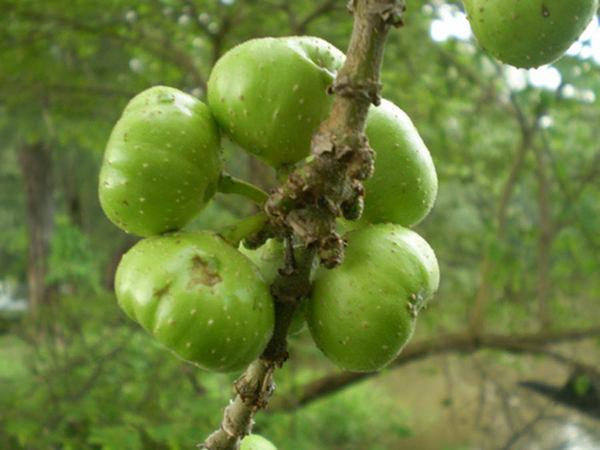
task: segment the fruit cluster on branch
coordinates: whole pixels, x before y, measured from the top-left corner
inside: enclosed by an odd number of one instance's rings
[[[370,106],[379,104],[379,73],[382,61],[385,38],[390,27],[401,23],[399,18],[404,10],[403,2],[378,1],[374,2],[353,2],[355,18],[353,35],[346,60],[335,81],[328,89],[329,94],[337,94],[328,117],[311,139],[311,152],[314,158],[290,173],[284,183],[272,193],[264,206],[270,220],[269,234],[263,233],[264,239],[275,236],[285,236],[289,251],[288,262],[271,286],[275,302],[276,317],[274,334],[261,359],[270,369],[280,364],[287,358],[286,341],[289,327],[300,300],[308,294],[313,263],[313,252],[317,251],[323,265],[329,268],[339,265],[343,259],[345,243],[337,232],[337,217],[356,220],[362,215],[364,191],[362,182],[373,174],[374,155],[364,134],[365,123]],[[248,412],[264,407],[257,396],[246,402],[241,390],[246,386],[257,386],[257,380],[247,372],[235,383],[236,395],[233,401],[225,410],[223,424],[242,421],[249,418]],[[235,437],[223,425],[200,447],[207,450],[230,449]],[[304,245],[302,260],[296,265],[291,235]],[[265,392],[272,391],[272,369],[262,373]],[[253,247],[265,244],[254,236]],[[403,344],[406,336],[399,336]]]
[[[403,24],[405,0],[351,0],[349,7],[355,18],[347,55],[322,39],[304,36],[254,39],[236,46],[216,62],[207,85],[208,105],[177,89],[157,85],[132,98],[110,135],[100,176],[99,195],[106,216],[121,229],[144,237],[120,262],[116,279],[116,297],[124,311],[172,352],[204,369],[221,372],[245,370],[234,385],[235,396],[225,409],[221,426],[200,445],[204,450],[275,449],[260,437],[249,435],[256,412],[266,406],[274,389],[273,372],[287,360],[287,337],[308,325],[315,344],[334,364],[355,372],[373,372],[393,362],[412,335],[418,313],[438,289],[439,271],[435,254],[426,241],[410,229],[429,214],[437,194],[437,177],[432,158],[409,117],[396,105],[380,97],[380,70],[388,31]],[[530,7],[540,1],[470,0],[466,4],[478,37],[493,53],[516,64],[534,64],[556,57],[583,29],[599,0],[576,0],[576,19],[561,0],[544,0],[541,19]],[[284,182],[270,194],[223,172],[220,143],[222,133],[278,171]],[[183,230],[218,192],[241,195],[261,206],[264,211],[218,232]],[[514,33],[526,35],[537,26],[547,31],[541,40],[507,50],[503,39]],[[490,34],[486,24],[513,12],[511,25]],[[562,33],[551,34],[552,25]]]
[[[315,246],[318,250],[321,261],[325,266],[331,268],[341,263],[344,252],[344,242],[336,230],[336,217],[343,217],[349,220],[356,220],[362,215],[364,200],[364,189],[362,183],[372,175],[374,168],[374,156],[364,132],[368,112],[371,104],[380,105],[380,91],[379,74],[383,58],[384,43],[390,27],[401,25],[405,6],[403,1],[376,1],[366,2],[352,1],[350,6],[356,17],[352,35],[345,62],[328,91],[336,95],[331,112],[312,139],[311,151],[315,158],[289,176],[285,183],[272,194],[266,205],[266,210],[277,229],[288,229],[296,235],[308,246]]]

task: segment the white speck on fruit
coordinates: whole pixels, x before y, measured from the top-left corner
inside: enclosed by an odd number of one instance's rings
[[[197,309],[195,308],[193,308],[190,312],[191,315],[195,315],[197,313]]]
[[[209,325],[207,326],[212,326],[214,322],[214,321],[213,319],[209,319],[207,323]]]

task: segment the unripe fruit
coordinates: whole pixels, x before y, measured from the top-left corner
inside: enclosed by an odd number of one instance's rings
[[[344,369],[362,372],[378,370],[394,360],[413,333],[417,313],[437,289],[439,282],[439,270],[435,254],[426,241],[413,231],[394,224],[378,224],[350,232],[347,236],[348,244],[343,264],[331,270],[320,270],[316,275],[306,314],[310,331],[316,344],[331,361]]]
[[[518,67],[529,68],[551,63],[565,53],[574,41],[576,41],[592,19],[598,8],[598,0],[464,0],[470,23],[474,33],[482,46],[502,62]]]
[[[376,151],[375,164],[375,171],[372,177],[365,181],[364,185],[366,193],[363,220],[372,223],[390,222],[409,227],[416,225],[429,213],[436,199],[438,184],[436,170],[430,154],[419,134],[409,117],[397,106],[385,99],[378,107],[371,107],[366,124],[366,132],[370,145]]]
[[[222,56],[213,68],[208,83],[208,102],[219,124],[236,143],[274,167],[297,162],[309,155],[311,138],[319,125],[328,115],[333,99],[326,91],[333,82],[337,71],[345,61],[343,53],[319,37],[296,37],[255,39],[242,43]]]
[[[196,216],[214,194],[222,167],[219,148],[220,140],[219,131],[208,107],[190,95],[170,87],[156,86],[141,93],[130,101],[112,132],[107,145],[100,175],[99,190],[100,202],[105,213],[112,222],[123,230],[142,236],[149,236],[182,228]]]
[[[240,450],[277,450],[275,446],[271,442],[259,435],[253,434],[247,436],[242,440]]]
[[[273,302],[268,289],[256,267],[244,256],[218,236],[208,232],[194,232],[152,237],[139,242],[123,257],[117,270],[115,288],[119,303],[127,315],[156,337],[158,341],[184,359],[188,360],[207,370],[226,372],[242,369],[262,353],[272,334],[274,322]]]
[[[268,285],[272,285],[279,273],[279,269],[283,267],[285,259],[285,251],[283,243],[275,239],[269,239],[266,243],[257,249],[248,249],[242,243],[239,247],[239,251],[246,256],[257,266],[265,281]],[[298,334],[306,329],[305,313],[306,301],[302,300],[295,312],[287,334],[294,335]]]

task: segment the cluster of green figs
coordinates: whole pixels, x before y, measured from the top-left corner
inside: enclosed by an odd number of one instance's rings
[[[124,230],[144,238],[123,256],[117,271],[115,286],[118,302],[125,312],[171,351],[207,370],[222,372],[239,371],[260,355],[274,332],[274,303],[269,289],[284,261],[284,243],[273,238],[258,249],[247,249],[209,231],[184,231],[184,227],[195,218],[218,190],[223,173],[220,142],[223,134],[277,170],[303,163],[310,154],[311,137],[329,113],[333,99],[327,92],[346,56],[321,38],[307,37],[251,39],[227,52],[214,66],[207,87],[208,105],[174,88],[159,86],[148,89],[130,100],[109,138],[100,175],[99,190],[101,204],[109,220]],[[316,266],[311,274],[312,288],[310,295],[303,299],[290,329],[290,335],[301,331],[307,323],[315,343],[333,363],[352,371],[374,371],[394,360],[413,332],[417,313],[438,288],[439,275],[436,257],[426,241],[409,228],[428,215],[437,194],[437,177],[431,156],[407,114],[386,100],[369,111],[365,132],[376,155],[374,176],[366,182],[365,212],[359,222],[342,224],[348,246],[343,264],[331,270]]]
[[[239,371],[261,354],[273,334],[274,308],[270,288],[283,262],[283,243],[274,239],[254,250],[229,242],[215,232],[184,230],[213,197],[224,174],[221,147],[222,133],[276,170],[288,170],[309,158],[311,137],[329,113],[334,99],[327,93],[345,59],[344,53],[322,39],[312,37],[256,38],[231,49],[217,62],[208,81],[207,104],[177,89],[161,86],[151,88],[132,98],[110,135],[100,176],[99,192],[101,204],[109,220],[125,231],[143,237],[122,259],[116,274],[116,295],[123,310],[173,352],[207,370],[224,372]],[[312,274],[312,290],[295,316],[290,333],[298,333],[307,323],[315,343],[329,359],[347,371],[372,371],[382,368],[397,356],[412,334],[418,312],[438,289],[439,273],[436,257],[427,242],[410,229],[428,215],[437,195],[437,176],[430,154],[408,116],[394,104],[385,100],[369,111],[365,132],[376,155],[374,176],[365,182],[365,208],[361,219],[349,226],[345,223],[347,247],[344,263],[331,270],[317,266]],[[599,0],[464,0],[469,19],[479,42],[498,59],[523,68],[548,63],[561,56],[587,25],[597,9]]]

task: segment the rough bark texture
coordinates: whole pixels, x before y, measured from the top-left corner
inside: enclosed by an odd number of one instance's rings
[[[362,181],[369,177],[373,170],[373,154],[363,132],[369,105],[379,103],[379,76],[385,40],[390,27],[400,25],[404,7],[403,1],[364,0],[351,2],[351,8],[355,15],[354,25],[345,63],[330,91],[336,95],[330,116],[321,125],[312,142],[313,161],[290,175],[284,184],[275,191],[267,203],[266,209],[275,228],[296,234],[307,247],[317,248],[322,263],[329,268],[342,262],[344,243],[335,230],[335,218],[341,216],[351,220],[360,217],[362,212],[363,192]]]
[[[276,322],[273,336],[262,356],[251,364],[234,384],[235,397],[225,409],[222,422],[219,429],[212,433],[199,448],[209,450],[238,450],[241,439],[252,431],[253,417],[259,409],[265,408],[274,389],[273,376],[274,371],[284,363],[287,358],[287,332],[295,310],[299,301],[308,294],[310,287],[310,275],[314,258],[314,251],[303,251],[297,261],[292,249],[291,239],[288,239],[285,266],[272,286],[272,291],[275,302]]]
[[[20,147],[18,157],[19,164],[22,174],[26,199],[26,215],[28,239],[28,267],[27,271],[30,307],[33,316],[40,306],[48,302],[50,291],[45,281],[50,241],[53,229],[54,206],[53,199],[54,183],[52,169],[52,147],[44,142],[40,141],[30,144],[25,144]]]
[[[234,384],[236,395],[226,408],[220,428],[209,436],[200,447],[205,450],[238,450],[241,439],[251,431],[255,413],[266,406],[273,389],[273,372],[287,360],[287,332],[294,312],[299,302],[310,291],[310,276],[316,252],[324,266],[332,267],[342,262],[344,243],[335,230],[335,218],[342,216],[348,219],[357,219],[362,212],[363,182],[373,172],[373,154],[364,135],[364,127],[370,104],[379,104],[379,77],[386,37],[391,26],[400,26],[404,8],[404,0],[354,0],[349,5],[354,15],[354,25],[346,61],[330,91],[336,95],[329,118],[324,121],[313,138],[311,148],[314,159],[290,174],[285,182],[273,192],[265,206],[269,219],[268,232],[253,238],[251,244],[259,245],[260,241],[272,236],[286,239],[286,264],[271,288],[275,303],[275,326],[274,335],[260,359],[252,363]],[[293,242],[301,242],[305,247],[297,261]]]

